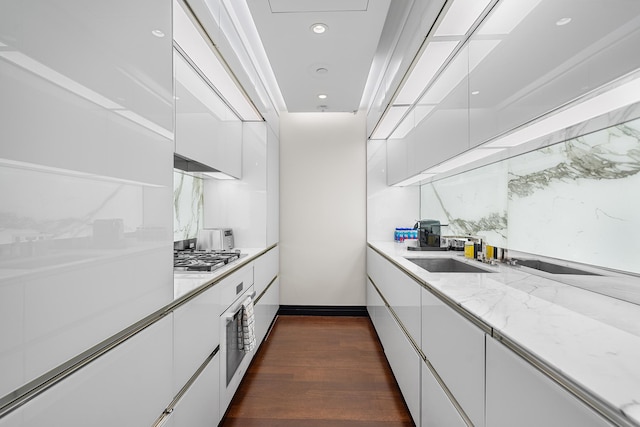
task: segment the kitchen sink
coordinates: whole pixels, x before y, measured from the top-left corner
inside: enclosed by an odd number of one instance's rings
[[[491,273],[491,271],[471,265],[468,263],[459,261],[452,258],[406,258],[407,260],[432,273]]]
[[[600,276],[599,274],[586,271],[570,267],[560,265],[538,260],[530,259],[517,259],[516,264],[541,271],[553,274],[583,275],[589,275]]]

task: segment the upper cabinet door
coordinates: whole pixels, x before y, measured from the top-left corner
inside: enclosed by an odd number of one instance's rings
[[[0,126],[0,159],[23,162],[23,166],[52,173],[45,165],[69,176],[112,178],[156,185],[170,184],[171,175],[160,168],[140,168],[141,163],[171,167],[171,161],[159,147],[171,147],[173,140],[173,119],[171,49],[171,5],[149,0],[130,2],[119,0],[107,3],[72,0],[7,0],[0,7],[0,90],[2,94]]]
[[[173,137],[173,93],[171,24],[171,2],[151,0],[98,2],[77,0],[5,0],[0,3],[0,197],[1,202],[0,227],[0,397],[7,394],[97,344],[172,301],[173,292],[171,220]]]
[[[215,52],[203,29],[196,24],[180,2],[174,1],[173,28],[173,39],[176,47],[174,55],[176,134],[175,152],[181,155],[240,179],[242,171],[242,123],[238,115],[229,107],[233,102],[237,91],[232,91],[234,84]]]
[[[211,85],[183,54],[175,51],[174,56],[175,78],[176,134],[175,152],[182,156],[224,172],[237,178],[241,178],[242,142],[242,123],[223,101],[214,90]]]

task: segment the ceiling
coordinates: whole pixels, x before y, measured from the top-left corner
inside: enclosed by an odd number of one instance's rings
[[[247,0],[250,11],[286,105],[287,112],[354,112],[359,110],[374,58],[377,52],[392,0]],[[315,34],[310,27],[317,23],[326,24],[327,30],[322,34]],[[320,99],[317,95],[326,95],[326,99]]]

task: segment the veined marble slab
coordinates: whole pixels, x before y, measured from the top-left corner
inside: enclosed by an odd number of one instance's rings
[[[588,391],[610,407],[614,408],[640,426],[640,333],[640,306],[568,285],[506,265],[484,266],[494,273],[429,273],[403,257],[454,257],[460,259],[460,253],[444,252],[410,252],[402,245],[391,242],[372,242],[371,246],[380,251],[427,286],[438,291],[452,302],[515,343],[535,358],[554,369],[558,373]],[[640,280],[635,278],[604,277],[600,279],[609,281],[622,280]],[[575,276],[572,280],[579,281],[583,278]],[[590,276],[587,280],[597,280]]]
[[[466,235],[479,236],[492,245],[533,254],[640,274],[640,265],[637,261],[640,244],[635,232],[640,226],[640,199],[633,196],[640,185],[640,118],[574,137],[579,128],[584,132],[591,130],[588,124],[572,130],[570,139],[476,169],[421,185],[421,219],[436,219],[449,226],[443,230],[443,235]],[[627,116],[621,113],[615,120],[624,120]]]
[[[198,230],[202,227],[204,215],[203,213],[204,199],[204,180],[182,172],[174,171],[173,205],[174,219],[174,241],[185,240],[197,237]]]

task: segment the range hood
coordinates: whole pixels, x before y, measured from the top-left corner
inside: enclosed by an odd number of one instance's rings
[[[200,173],[210,178],[225,180],[233,180],[237,178],[212,167],[185,157],[178,154],[174,153],[174,168],[185,172],[194,173]]]
[[[187,172],[221,172],[214,168],[174,153],[174,168]]]

